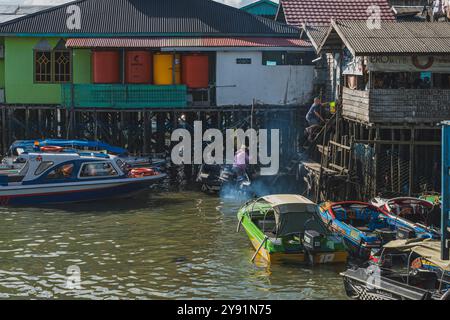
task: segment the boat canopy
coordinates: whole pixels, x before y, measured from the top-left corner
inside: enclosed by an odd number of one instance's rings
[[[36,143],[40,146],[55,146],[69,148],[90,148],[98,150],[102,150],[119,155],[123,155],[127,154],[127,150],[119,147],[112,146],[106,143],[100,141],[80,140],[49,139],[43,140],[21,140],[17,141],[12,144],[11,149],[20,148],[24,149],[26,151],[30,151],[34,148]]]
[[[406,252],[413,252],[424,258],[437,266],[442,269],[446,271],[450,272],[450,261],[441,260],[441,242],[438,240],[424,239],[411,239],[407,240],[398,240],[392,241],[388,243],[383,248],[387,250]]]
[[[432,209],[434,206],[434,204],[426,200],[421,199],[417,198],[407,197],[401,197],[399,198],[395,198],[391,199],[386,202],[389,206],[394,205],[421,205],[428,208]]]
[[[325,226],[322,222],[318,214],[317,206],[311,200],[299,195],[272,195],[270,196],[262,197],[262,199],[271,205],[274,210],[276,225],[276,233],[277,237],[281,237],[293,234],[298,234],[303,233],[307,230],[311,229],[323,234],[328,234],[327,230]]]

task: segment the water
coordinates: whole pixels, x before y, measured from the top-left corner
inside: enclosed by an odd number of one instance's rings
[[[254,252],[244,231],[236,233],[238,203],[195,192],[164,192],[135,199],[43,208],[0,208],[0,298],[29,299],[55,298],[84,299],[345,299],[342,280],[338,273],[345,269],[344,265],[311,268],[294,265],[277,265],[267,266],[260,262],[255,265],[250,260]],[[68,269],[71,265],[80,269],[81,288],[67,289]],[[68,279],[74,279],[76,284],[76,273]]]

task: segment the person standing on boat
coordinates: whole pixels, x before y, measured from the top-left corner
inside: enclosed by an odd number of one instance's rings
[[[233,171],[235,172],[238,177],[242,176],[245,174],[247,167],[247,163],[249,163],[249,156],[245,145],[242,145],[240,149],[238,150],[237,151],[235,155],[233,167]]]

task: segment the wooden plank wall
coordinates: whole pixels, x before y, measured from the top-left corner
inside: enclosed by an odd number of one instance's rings
[[[342,114],[344,118],[365,122],[370,122],[369,113],[369,92],[365,91],[351,90],[353,89],[345,88],[343,90],[343,112]]]
[[[343,116],[348,119],[360,121],[368,123],[434,123],[450,119],[450,90],[430,89],[373,89],[369,91],[361,91],[344,88],[343,93]]]

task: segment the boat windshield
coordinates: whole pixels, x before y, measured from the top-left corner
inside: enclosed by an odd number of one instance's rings
[[[21,176],[26,176],[29,170],[30,164],[29,166],[29,162],[28,160],[20,171],[19,174]]]
[[[320,218],[316,209],[311,209],[300,212],[298,211],[278,212],[276,215],[277,219],[277,237],[281,237],[286,236],[292,234],[301,234],[308,230],[314,230],[322,234],[327,234],[329,233],[326,227]]]

